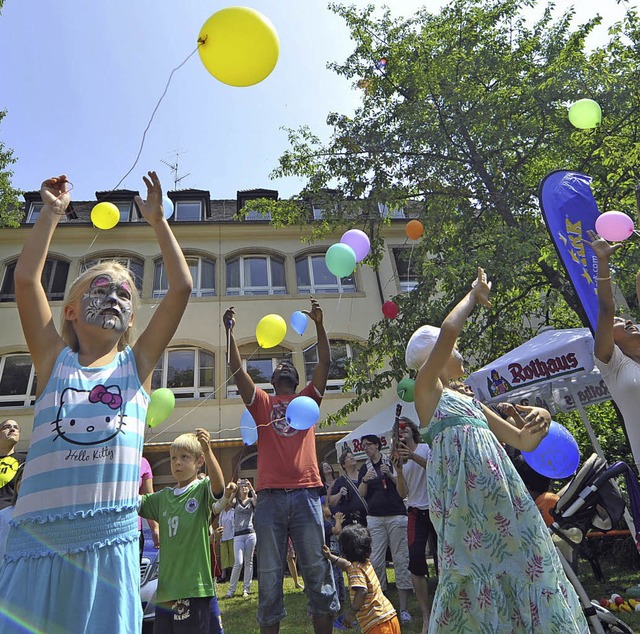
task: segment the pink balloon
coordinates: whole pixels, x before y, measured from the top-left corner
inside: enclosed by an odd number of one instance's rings
[[[349,246],[352,248],[356,255],[356,262],[359,262],[367,256],[370,250],[370,240],[366,233],[357,229],[353,229],[345,232],[341,238],[340,242]]]
[[[632,219],[624,213],[619,211],[610,211],[601,214],[597,219],[595,223],[596,232],[607,241],[612,242],[624,241],[631,236],[634,230],[634,224]]]

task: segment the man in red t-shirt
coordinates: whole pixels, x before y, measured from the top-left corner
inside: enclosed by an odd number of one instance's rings
[[[288,536],[292,539],[303,577],[315,634],[328,634],[332,632],[333,617],[340,607],[329,562],[323,557],[324,525],[320,497],[322,485],[316,455],[314,428],[298,430],[289,426],[285,415],[288,404],[298,395],[308,396],[320,404],[326,385],[330,364],[330,347],[323,323],[323,314],[318,302],[311,298],[311,311],[303,311],[316,324],[318,361],[309,384],[297,394],[298,372],[290,361],[281,361],[274,371],[271,380],[276,396],[271,396],[257,387],[243,366],[233,333],[235,323],[233,306],[226,311],[222,319],[229,339],[229,365],[242,399],[256,422],[258,433],[258,470],[256,490],[259,494],[254,519],[257,541],[258,609],[257,619],[262,634],[279,633],[279,623],[286,615],[282,588]]]

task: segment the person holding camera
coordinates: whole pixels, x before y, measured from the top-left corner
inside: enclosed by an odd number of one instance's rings
[[[343,526],[358,524],[367,527],[367,504],[358,489],[358,477],[357,461],[351,450],[347,448],[340,454],[339,461],[344,473],[335,480],[327,496],[329,506],[333,512],[341,512],[344,518],[342,522]]]
[[[232,570],[229,588],[225,598],[230,598],[234,596],[242,567],[244,562],[244,586],[243,597],[248,597],[253,573],[253,559],[256,543],[256,536],[253,524],[253,519],[257,496],[249,479],[239,479],[237,488],[230,501],[234,506],[234,565]]]

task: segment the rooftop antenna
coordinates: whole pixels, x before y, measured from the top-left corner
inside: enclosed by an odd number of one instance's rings
[[[177,190],[180,182],[185,178],[191,174],[189,173],[185,174],[181,176],[178,176],[179,170],[179,157],[187,151],[174,150],[175,156],[173,164],[161,159],[161,162],[166,165],[170,168],[173,175],[174,186],[174,190]]]

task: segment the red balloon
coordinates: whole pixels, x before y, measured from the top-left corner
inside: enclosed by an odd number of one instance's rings
[[[384,316],[389,319],[393,319],[397,317],[399,313],[398,306],[392,301],[385,301],[382,306],[382,311]]]
[[[407,223],[406,228],[406,233],[409,238],[413,240],[418,240],[423,234],[424,228],[422,224],[419,220],[413,219]]]

